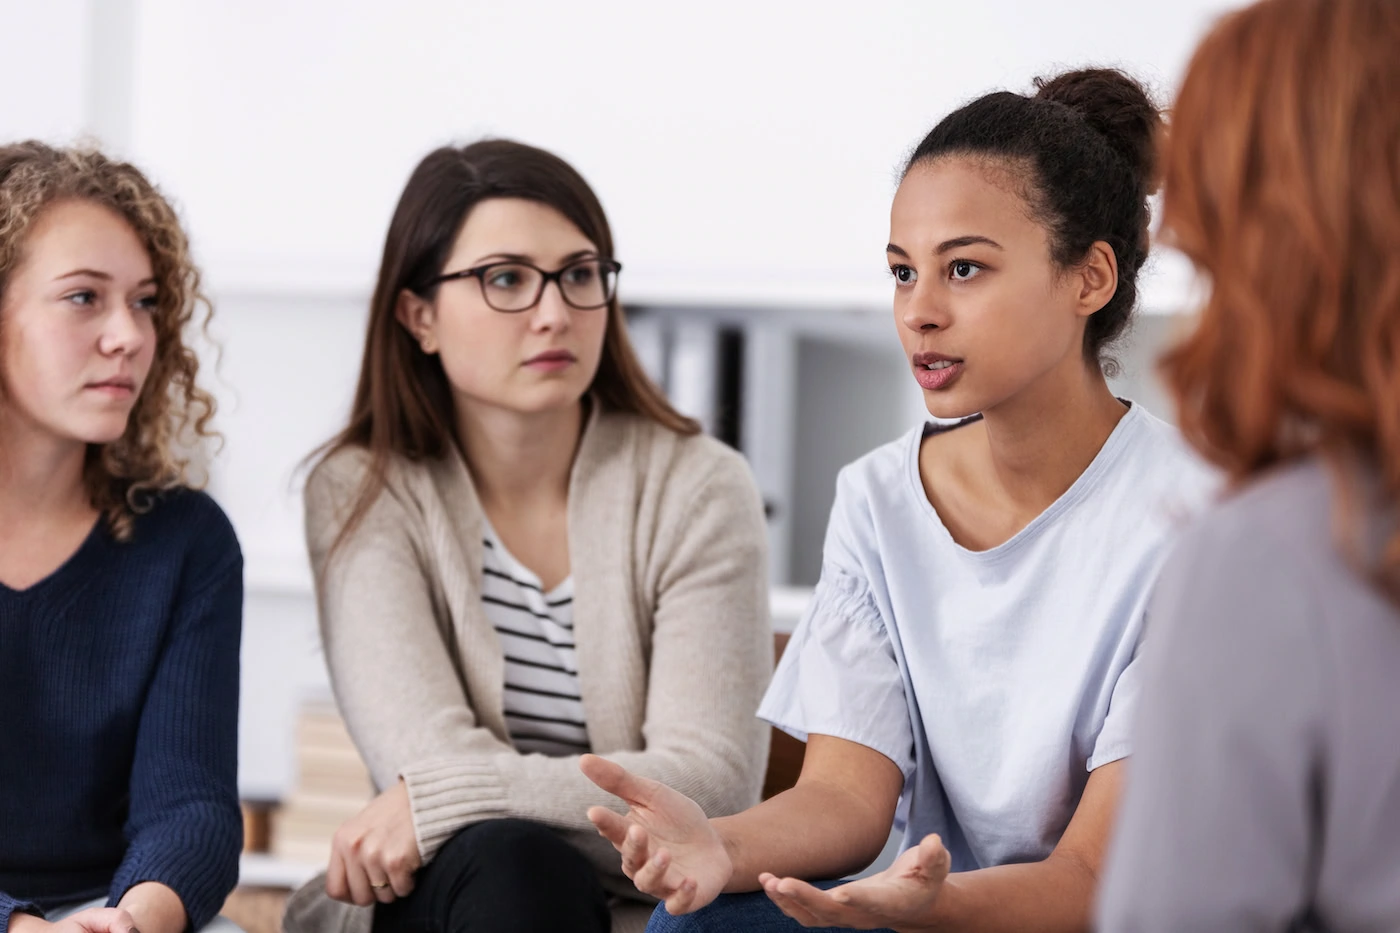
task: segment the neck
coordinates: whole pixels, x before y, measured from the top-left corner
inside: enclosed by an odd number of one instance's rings
[[[994,476],[1009,500],[1036,515],[1064,494],[1091,463],[1128,409],[1113,395],[1097,366],[1086,366],[1077,359],[1055,369],[1020,394],[983,413]]]
[[[83,476],[86,445],[80,442],[56,438],[25,423],[12,412],[0,407],[0,528],[30,527],[71,518],[92,511]]]
[[[456,416],[457,427],[466,462],[484,507],[533,510],[543,504],[558,504],[566,501],[571,470],[583,428],[584,412],[582,401],[556,410],[525,415],[476,402],[459,400]]]

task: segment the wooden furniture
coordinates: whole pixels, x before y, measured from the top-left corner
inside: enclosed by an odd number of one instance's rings
[[[774,727],[762,796],[765,800],[794,786],[800,774],[805,752],[805,744]],[[778,632],[775,637],[775,663],[780,658],[787,645],[790,635]]]

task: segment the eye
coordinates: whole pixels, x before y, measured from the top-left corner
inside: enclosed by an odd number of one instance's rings
[[[64,300],[81,307],[89,307],[95,304],[97,300],[97,295],[95,291],[88,289],[74,292],[64,296]]]
[[[159,300],[157,295],[153,294],[138,298],[133,302],[133,306],[138,310],[150,312],[154,312],[158,308]]]
[[[966,281],[972,279],[981,271],[982,267],[972,261],[956,260],[950,264],[949,269],[950,278],[956,281]]]
[[[891,274],[898,286],[909,286],[913,284],[917,281],[917,272],[907,265],[901,264],[897,264],[890,267]]]
[[[503,269],[495,272],[490,275],[487,280],[487,284],[493,287],[502,288],[513,288],[520,284],[520,276],[517,271],[510,269]]]
[[[581,285],[585,285],[594,280],[596,274],[594,265],[590,263],[571,267],[565,271],[564,277],[570,284]]]

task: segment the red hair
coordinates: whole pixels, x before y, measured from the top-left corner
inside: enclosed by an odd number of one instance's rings
[[[1191,443],[1239,483],[1277,464],[1319,454],[1336,463],[1360,459],[1375,465],[1386,504],[1400,503],[1400,105],[1400,4],[1392,0],[1266,0],[1224,18],[1196,50],[1180,93],[1163,150],[1163,239],[1188,255],[1212,289],[1195,332],[1162,358],[1162,371],[1177,401],[1182,429]],[[1400,537],[1399,533],[1385,547],[1377,570],[1390,592],[1400,594]]]

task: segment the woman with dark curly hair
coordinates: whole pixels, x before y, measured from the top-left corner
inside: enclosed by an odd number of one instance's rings
[[[236,881],[242,827],[235,790],[242,558],[232,527],[212,499],[189,488],[188,455],[207,434],[214,401],[196,385],[197,357],[182,338],[203,299],[185,236],[169,203],[138,170],[93,151],[58,149],[32,142],[0,147],[0,742],[0,933],[179,933],[208,926]]]

